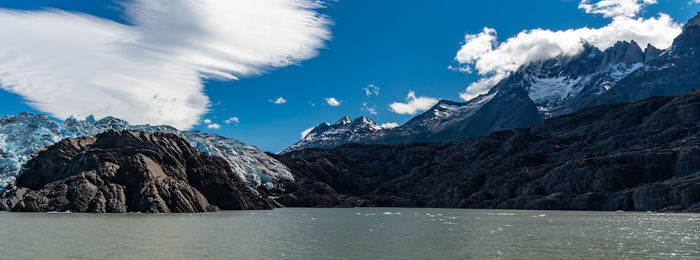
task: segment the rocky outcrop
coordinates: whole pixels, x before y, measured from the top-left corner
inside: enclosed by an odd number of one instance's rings
[[[290,168],[298,182],[326,184],[339,194],[337,198],[356,206],[488,208],[579,210],[633,210],[700,211],[700,92],[674,97],[658,97],[635,103],[604,105],[553,118],[526,128],[495,132],[483,137],[469,139],[458,143],[434,144],[367,145],[351,144],[328,150],[308,149],[277,155],[278,159]]]
[[[108,131],[94,137],[70,138],[61,141],[40,153],[26,164],[24,172],[15,183],[6,189],[0,198],[0,210],[37,212],[60,211],[108,213],[141,212],[203,212],[227,210],[271,209],[274,205],[248,188],[233,174],[230,166],[224,159],[198,152],[184,139],[174,134],[127,131]]]

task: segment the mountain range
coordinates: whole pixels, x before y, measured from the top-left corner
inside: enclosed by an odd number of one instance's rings
[[[347,144],[331,149],[303,149],[274,156],[290,168],[295,175],[295,183],[283,183],[276,200],[286,206],[427,207],[563,210],[685,211],[700,212],[700,90],[689,94],[667,97],[656,97],[637,102],[595,106],[552,118],[527,127],[493,132],[485,136],[449,143],[415,143],[384,145]]]
[[[621,41],[607,49],[601,50],[592,45],[584,43],[583,50],[576,55],[564,56],[530,63],[520,67],[498,83],[486,93],[465,102],[457,102],[442,100],[431,108],[398,127],[389,129],[380,127],[369,118],[362,117],[355,120],[344,118],[334,124],[324,123],[312,129],[310,133],[281,153],[308,148],[331,148],[348,143],[373,144],[388,144],[418,142],[438,143],[463,140],[470,137],[482,136],[491,132],[522,127],[554,117],[597,105],[636,101],[655,96],[677,95],[699,87],[700,77],[700,62],[695,53],[700,47],[700,15],[688,22],[670,48],[662,51],[650,45],[641,48],[635,41],[627,42]]]

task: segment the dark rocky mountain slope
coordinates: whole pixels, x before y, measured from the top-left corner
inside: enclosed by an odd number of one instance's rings
[[[233,174],[230,166],[224,159],[198,152],[184,139],[174,134],[137,132],[133,131],[109,131],[93,137],[65,139],[43,151],[25,165],[25,170],[14,185],[7,188],[0,198],[0,210],[39,212],[60,211],[112,213],[137,212],[204,212],[222,210],[272,209],[273,205],[248,188]]]
[[[700,211],[700,92],[672,97],[657,97],[635,103],[604,105],[549,119],[526,128],[501,131],[456,143],[434,144],[363,145],[349,144],[331,150],[309,149],[277,155],[277,159],[289,167],[295,175],[296,185],[292,185],[295,194],[305,194],[304,187],[325,187],[317,189],[316,196],[299,197],[282,194],[278,201],[283,204],[328,205],[333,199],[357,206],[445,207],[581,210],[631,210]]]

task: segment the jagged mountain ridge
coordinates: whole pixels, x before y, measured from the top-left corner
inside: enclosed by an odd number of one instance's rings
[[[696,53],[700,46],[700,14],[692,19],[684,26],[683,31],[674,41],[672,46],[668,49],[663,51],[657,58],[647,63],[642,67],[620,81],[615,87],[598,98],[589,100],[581,107],[618,102],[628,102],[651,96],[666,96],[686,92],[692,89],[700,87],[700,61]]]
[[[130,125],[125,121],[112,117],[108,117],[98,120],[91,116],[82,121],[71,117],[62,122],[53,121],[43,114],[34,114],[25,112],[12,116],[7,116],[0,118],[0,190],[10,184],[15,182],[17,177],[21,172],[23,165],[41,151],[66,138],[76,138],[94,136],[107,130],[136,130],[152,133],[159,132],[176,134],[186,139],[197,151],[224,158],[229,164],[233,173],[248,186],[254,189],[260,186],[271,188],[278,180],[289,180],[293,178],[288,168],[272,158],[257,148],[236,140],[217,135],[194,131],[181,131],[169,126]]]
[[[695,50],[700,48],[700,15],[689,21],[669,49],[663,51],[649,45],[643,49],[635,42],[619,42],[604,51],[585,43],[582,52],[572,56],[563,56],[526,64],[502,80],[487,93],[465,102],[440,101],[436,105],[397,128],[379,130],[364,136],[360,141],[344,139],[340,136],[324,135],[322,128],[316,129],[316,136],[325,136],[323,146],[304,138],[283,152],[308,148],[327,148],[346,143],[375,144],[386,144],[416,142],[442,142],[457,141],[472,137],[482,136],[494,131],[523,127],[553,117],[597,105],[636,101],[655,96],[677,95],[699,87],[700,77],[700,59],[695,58]]]
[[[331,148],[348,142],[359,143],[372,142],[381,136],[385,129],[376,123],[372,119],[365,117],[359,117],[353,120],[348,117],[343,117],[334,124],[323,123],[314,128],[302,138],[302,140],[286,149],[282,153],[302,149],[311,146],[319,148]]]

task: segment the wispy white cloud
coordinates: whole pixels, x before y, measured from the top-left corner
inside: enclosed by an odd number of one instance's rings
[[[287,102],[287,100],[282,97],[280,97],[275,100],[271,100],[273,99],[268,100],[268,102],[278,104],[283,104]]]
[[[583,50],[583,43],[587,42],[599,48],[604,49],[612,46],[618,41],[635,41],[644,47],[649,43],[659,48],[667,48],[671,45],[673,40],[681,31],[681,25],[673,20],[670,16],[662,13],[656,17],[648,18],[637,18],[636,15],[642,11],[645,6],[656,2],[648,0],[605,0],[592,4],[588,1],[579,2],[582,9],[586,12],[600,14],[607,17],[613,17],[611,22],[607,25],[599,28],[581,28],[555,31],[544,29],[525,30],[514,36],[499,43],[496,30],[486,27],[480,33],[466,35],[464,43],[454,59],[461,65],[458,69],[469,73],[476,72],[483,77],[469,86],[460,96],[463,100],[468,100],[486,92],[500,80],[523,65],[535,61],[556,57],[562,55],[574,55]]]
[[[226,120],[224,120],[224,123],[228,124],[235,123],[240,123],[240,121],[238,117],[234,116]]]
[[[400,114],[408,114],[413,115],[419,112],[425,111],[435,105],[438,101],[437,99],[430,97],[416,97],[415,92],[410,90],[408,94],[406,99],[406,103],[396,102],[389,104],[390,111]]]
[[[594,4],[591,4],[590,0],[582,0],[579,5],[579,9],[583,9],[586,13],[595,14],[601,14],[605,17],[611,18],[616,17],[635,17],[642,11],[645,6],[652,4],[656,4],[658,0],[602,0]]]
[[[207,128],[212,129],[219,129],[222,127],[219,124],[215,123],[213,124],[211,124],[207,125]]]
[[[4,36],[0,43],[0,84],[2,89],[21,95],[34,108],[60,118],[93,114],[98,117],[110,115],[122,118],[136,124],[166,124],[185,129],[197,124],[210,105],[209,99],[203,92],[202,77],[213,77],[225,79],[256,75],[314,57],[330,36],[328,29],[329,20],[315,11],[322,6],[315,0],[247,0],[231,1],[209,0],[132,0],[124,3],[126,17],[131,26],[87,15],[56,10],[38,11],[23,11],[0,9],[0,35]]]
[[[374,85],[375,84],[371,84],[363,88],[364,92],[365,91],[366,96],[370,96],[374,95],[378,97],[380,88]]]
[[[203,122],[205,124],[210,124],[213,122],[209,119],[204,119]]]
[[[307,129],[306,129],[300,133],[302,139],[306,137],[315,127],[311,127]]]
[[[330,98],[325,98],[325,102],[326,101],[328,105],[333,106],[338,106],[342,103],[341,102],[337,100],[337,99],[333,97],[328,97]]]
[[[377,115],[378,113],[376,111],[376,107],[369,107],[366,102],[363,102],[363,108],[360,110],[365,111],[372,115]]]

